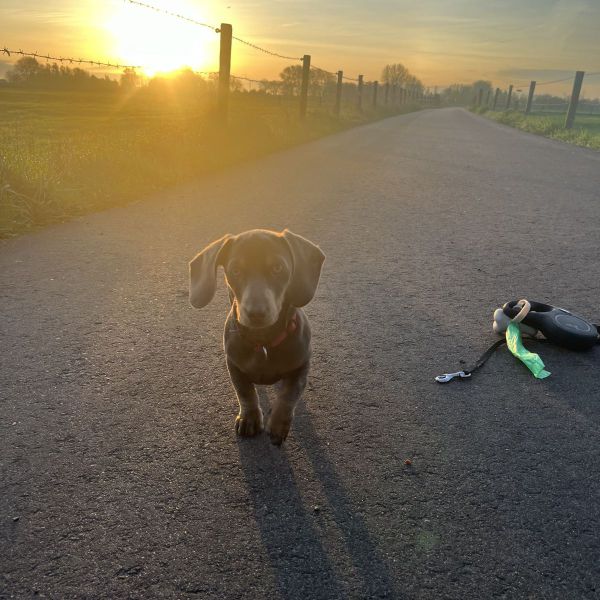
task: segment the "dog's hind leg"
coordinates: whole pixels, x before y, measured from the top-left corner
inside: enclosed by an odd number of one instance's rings
[[[257,393],[254,384],[249,381],[240,370],[228,360],[227,365],[231,380],[235,390],[239,402],[240,410],[235,422],[235,430],[238,435],[248,437],[258,435],[263,429],[263,416],[259,405]]]

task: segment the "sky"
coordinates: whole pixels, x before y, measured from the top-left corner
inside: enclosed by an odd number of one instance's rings
[[[332,71],[342,70],[351,78],[363,73],[366,80],[379,79],[383,65],[400,61],[430,88],[485,79],[502,88],[512,83],[525,89],[529,80],[548,81],[570,77],[575,70],[600,73],[600,0],[346,0],[145,0],[151,4],[218,27],[221,22],[232,23],[235,35],[292,58],[310,54],[314,65]],[[209,72],[218,68],[218,33],[205,28],[119,0],[2,0],[0,7],[0,47],[139,65],[150,75],[185,65]],[[292,61],[272,57],[234,41],[232,72],[255,79],[274,78]],[[584,79],[584,97],[600,97],[600,75]],[[542,90],[562,95],[569,92],[571,81],[547,85]],[[0,76],[14,59],[0,54]]]

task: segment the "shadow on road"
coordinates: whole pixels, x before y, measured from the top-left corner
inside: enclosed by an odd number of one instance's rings
[[[268,554],[281,596],[287,600],[305,598],[346,598],[357,595],[368,598],[399,598],[394,589],[392,576],[386,562],[382,559],[362,516],[353,510],[349,496],[327,454],[327,448],[320,440],[312,424],[311,417],[301,403],[294,424],[294,435],[306,453],[328,503],[327,515],[315,514],[314,508],[305,505],[284,445],[281,449],[272,446],[264,436],[252,439],[238,439],[240,459],[263,544]],[[337,558],[327,551],[328,530],[336,529],[341,532],[345,546],[344,556]],[[348,581],[348,573],[340,580],[340,562],[352,563],[352,581]],[[266,391],[259,388],[259,395],[266,416],[269,408]],[[356,577],[360,580],[361,592],[356,588]]]

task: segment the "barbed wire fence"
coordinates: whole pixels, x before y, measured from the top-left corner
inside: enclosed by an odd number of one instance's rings
[[[233,34],[232,24],[222,23],[218,26],[139,0],[124,0],[126,3],[198,26],[212,31],[220,36],[219,70],[200,73],[215,78],[217,85],[217,99],[218,113],[224,122],[228,120],[230,94],[233,81],[244,82],[266,88],[269,82],[231,73],[232,44],[236,42],[271,57],[300,63],[301,77],[299,88],[299,113],[301,120],[307,116],[311,73],[329,78],[335,85],[334,115],[339,116],[346,82],[355,88],[356,109],[363,111],[365,89],[370,90],[372,106],[376,109],[380,103],[389,106],[413,103],[424,105],[437,103],[437,94],[426,93],[421,86],[385,82],[383,89],[383,103],[379,97],[381,87],[378,80],[365,81],[362,74],[352,78],[341,70],[336,72],[311,64],[312,55],[293,56],[275,51]],[[573,80],[573,87],[569,102],[562,103],[561,108],[567,108],[565,127],[571,129],[577,111],[584,75],[584,71],[577,71],[574,76],[541,82],[529,81],[529,93],[524,112],[528,115],[532,109],[536,87],[551,85]],[[119,69],[142,69],[141,65],[127,65],[116,62],[53,55],[0,47],[0,52],[8,56],[17,55],[56,61],[61,63],[78,64]],[[484,102],[482,89],[473,101],[476,106],[485,106],[494,110],[500,107],[500,101],[504,101],[504,110],[517,106],[519,101],[513,93],[515,87],[526,86],[526,81],[509,84],[506,93],[497,87],[494,94],[489,90]],[[546,105],[550,110],[558,112],[556,103]],[[600,75],[600,71],[586,74],[588,78]]]
[[[513,96],[514,88],[529,85],[526,104],[523,111],[525,115],[531,114],[534,108],[547,110],[540,112],[545,112],[557,114],[565,114],[565,120],[564,125],[565,129],[572,129],[579,108],[585,104],[580,100],[584,77],[588,79],[600,76],[600,71],[586,73],[582,71],[576,71],[572,76],[540,82],[533,80],[526,82],[511,83],[505,93],[497,86],[492,101],[490,93],[484,103],[481,88],[474,104],[479,107],[487,107],[494,111],[499,109],[506,110],[513,108],[519,110],[519,100]],[[554,85],[572,81],[572,87],[569,99],[563,102],[539,103],[534,102],[536,89],[542,86]],[[593,115],[596,111],[591,109],[594,105],[588,104],[588,109]],[[504,98],[504,107],[500,106],[500,100]],[[597,112],[600,113],[600,105]]]
[[[52,60],[56,62],[74,64],[84,64],[92,66],[104,67],[122,69],[140,69],[140,65],[127,65],[116,63],[72,57],[68,57],[52,56],[48,54],[44,54],[37,52],[27,52],[20,49],[16,50],[8,48],[5,46],[0,49],[1,53],[10,57],[13,55],[19,55],[23,57],[28,57],[39,58],[47,60]]]
[[[354,101],[357,110],[361,112],[366,101],[365,96],[368,90],[371,95],[371,105],[375,108],[384,105],[390,108],[408,103],[421,105],[433,102],[433,95],[426,94],[422,85],[415,85],[400,81],[395,83],[386,82],[383,87],[383,102],[379,97],[379,81],[365,81],[363,73],[355,77],[345,74],[343,70],[333,71],[311,64],[312,57],[308,53],[300,56],[280,52],[263,46],[238,35],[234,35],[232,24],[222,23],[218,26],[141,0],[124,0],[124,2],[137,7],[141,10],[147,10],[209,30],[220,36],[219,61],[219,71],[198,72],[208,76],[216,83],[218,114],[224,122],[228,120],[230,96],[233,81],[249,85],[251,91],[256,85],[261,91],[282,89],[286,88],[284,80],[279,87],[265,79],[261,80],[242,74],[231,73],[232,43],[239,44],[268,56],[282,60],[291,61],[301,69],[301,76],[297,92],[299,118],[304,119],[307,114],[309,102],[309,90],[314,79],[322,78],[321,86],[328,89],[327,94],[334,93],[333,114],[340,116],[343,98],[347,101]],[[56,56],[35,51],[14,50],[8,47],[0,47],[0,52],[8,56],[17,55],[58,62],[62,64],[76,64],[117,69],[142,69],[144,65],[127,65],[117,62],[75,57]],[[319,96],[319,102],[322,103],[325,92]],[[291,96],[296,95],[295,86]],[[314,83],[312,88],[319,87]]]
[[[305,119],[307,112],[311,72],[323,74],[333,78],[337,78],[333,111],[336,116],[340,115],[345,80],[356,84],[356,106],[359,111],[363,110],[364,77],[361,73],[357,78],[344,75],[343,71],[334,72],[311,64],[312,57],[308,53],[300,57],[281,53],[265,47],[233,34],[232,24],[222,23],[219,27],[137,0],[124,0],[128,3],[213,30],[220,35],[220,44],[218,86],[218,108],[221,119],[226,121],[228,117],[231,80],[245,81],[252,84],[263,85],[263,81],[244,76],[235,75],[231,73],[232,42],[236,42],[275,58],[301,63],[302,75],[299,90],[299,114],[301,119]],[[410,102],[425,102],[429,99],[415,86],[403,88],[397,93],[396,86],[386,83],[384,101],[387,106],[391,103],[404,104]],[[372,90],[372,107],[378,107],[378,81],[368,82]]]

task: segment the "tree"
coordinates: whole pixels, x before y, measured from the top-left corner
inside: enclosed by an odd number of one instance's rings
[[[384,84],[396,85],[397,86],[404,89],[417,96],[422,94],[424,90],[424,86],[418,78],[411,74],[409,70],[399,62],[394,64],[386,65],[383,70],[381,78]]]
[[[383,82],[392,85],[397,85],[402,87],[410,75],[409,70],[400,63],[386,65],[383,70],[381,78]]]
[[[491,82],[482,80],[478,80],[472,84],[452,84],[442,91],[440,95],[442,100],[445,104],[469,106],[478,99],[479,90],[482,89],[482,99],[484,103],[486,99],[488,90],[491,98],[493,88]]]
[[[318,96],[322,98],[331,87],[335,84],[335,80],[334,76],[327,72],[320,69],[311,69],[309,79],[309,93],[313,96]]]
[[[129,68],[125,68],[120,78],[120,86],[126,89],[131,89],[139,86],[140,78],[135,69],[127,67]]]
[[[7,78],[10,83],[19,84],[24,84],[31,83],[40,74],[41,64],[33,57],[22,57],[16,62],[14,66],[7,74]]]
[[[279,81],[272,81],[264,79],[260,81],[260,91],[266,93],[266,94],[277,95],[279,94],[283,86],[283,82]]]
[[[303,73],[303,67],[299,65],[294,65],[285,68],[280,75],[282,82],[282,86],[285,94],[292,95],[300,95]],[[334,84],[335,78],[327,72],[316,68],[310,69],[309,80],[309,93],[313,96],[323,96],[327,87]]]
[[[299,95],[300,93],[302,78],[303,67],[299,65],[287,66],[280,74],[280,77],[282,81],[282,86],[285,94],[290,95]]]

